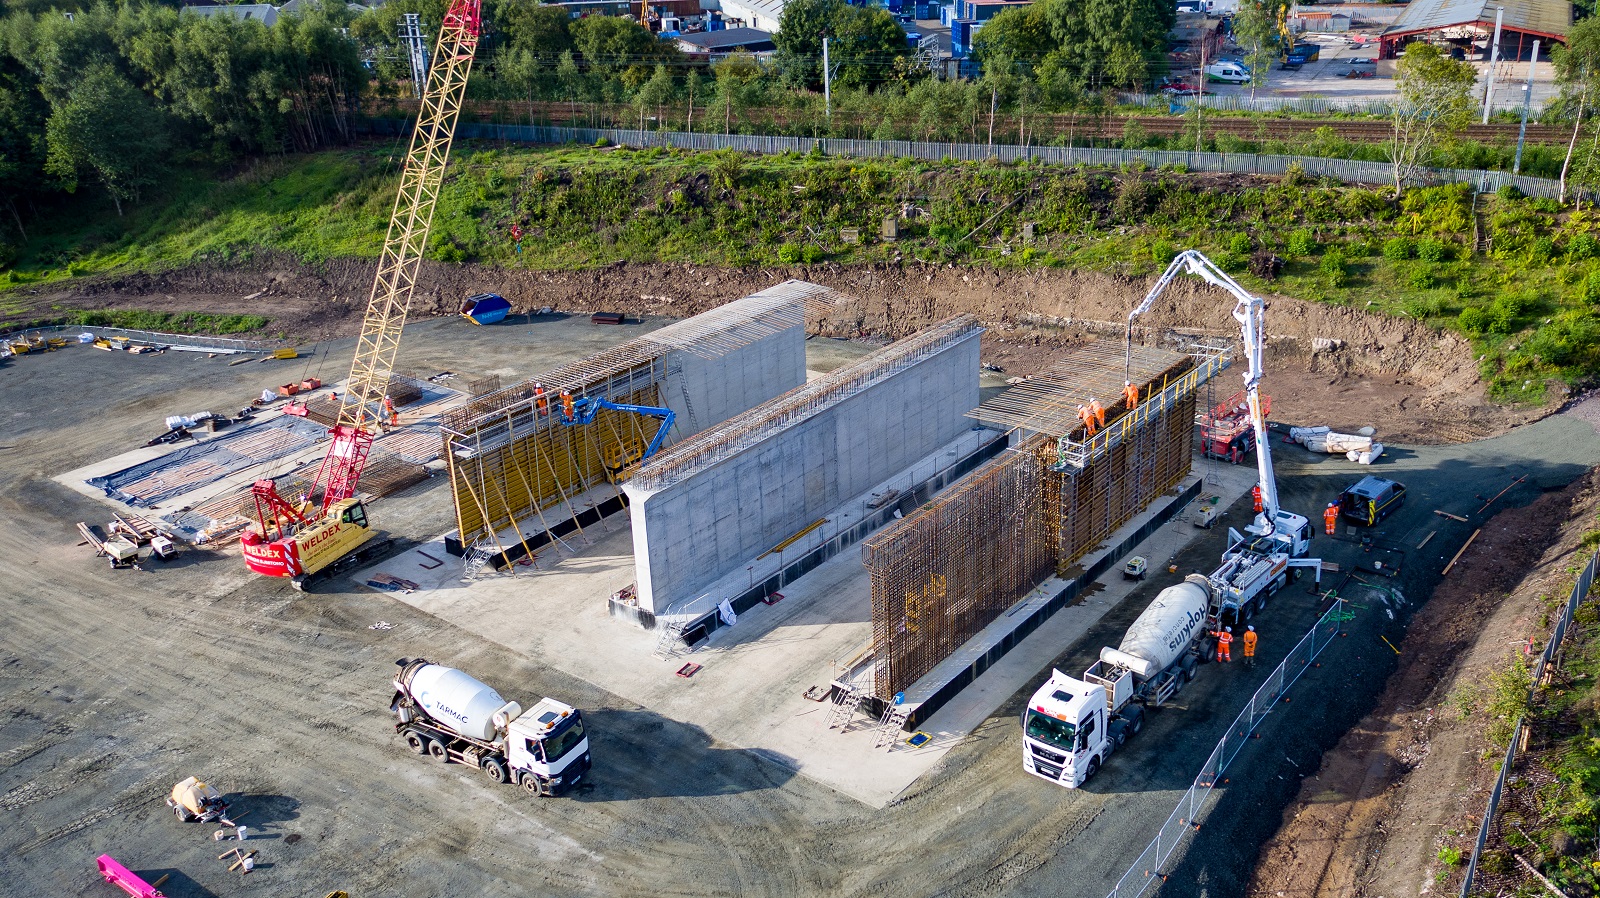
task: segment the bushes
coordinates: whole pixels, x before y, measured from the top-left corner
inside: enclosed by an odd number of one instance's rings
[[[1319,272],[1328,282],[1331,287],[1342,287],[1346,285],[1349,275],[1348,266],[1344,254],[1336,249],[1328,251],[1323,257],[1319,265]]]
[[[1292,257],[1302,257],[1312,254],[1316,249],[1317,245],[1312,232],[1306,229],[1298,229],[1290,234],[1286,247],[1286,252]]]
[[[1403,261],[1411,258],[1414,248],[1413,242],[1409,238],[1401,237],[1395,237],[1385,241],[1383,248],[1383,257],[1391,261]]]
[[[1590,234],[1581,233],[1572,237],[1567,243],[1566,252],[1569,261],[1582,261],[1595,258],[1600,255],[1600,241]]]
[[[1600,269],[1590,272],[1583,280],[1580,294],[1583,301],[1591,305],[1600,304]]]
[[[1419,259],[1429,262],[1437,262],[1444,261],[1448,256],[1448,250],[1444,242],[1434,239],[1424,239],[1417,242],[1416,247],[1416,254]]]
[[[1410,287],[1421,290],[1430,290],[1438,286],[1438,278],[1432,267],[1420,267],[1413,270],[1409,278]]]
[[[1496,192],[1496,196],[1501,200],[1506,201],[1515,201],[1522,198],[1524,194],[1518,187],[1513,184],[1507,183],[1499,187]]]

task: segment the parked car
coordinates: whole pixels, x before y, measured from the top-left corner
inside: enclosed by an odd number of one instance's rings
[[[1346,64],[1352,67],[1376,67],[1376,59],[1367,57],[1359,57],[1345,60]]]
[[[1343,490],[1338,501],[1339,512],[1347,519],[1364,526],[1374,526],[1403,504],[1406,491],[1405,486],[1395,481],[1373,476],[1368,476]]]

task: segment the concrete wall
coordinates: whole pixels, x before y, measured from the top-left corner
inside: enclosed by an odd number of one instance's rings
[[[661,392],[663,402],[677,415],[674,431],[669,437],[673,442],[730,419],[806,383],[804,324],[797,325],[710,360],[683,350],[670,350],[665,357],[665,375]]]
[[[975,426],[964,414],[978,403],[979,330],[902,370],[866,385],[858,392],[736,454],[654,493],[627,484],[634,538],[640,608],[655,614],[667,613],[674,604],[697,597],[718,580],[827,515],[845,501],[865,493]]]

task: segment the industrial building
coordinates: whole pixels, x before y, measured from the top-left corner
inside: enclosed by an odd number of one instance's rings
[[[1490,58],[1489,46],[1496,31],[1498,17],[1500,40],[1499,59],[1518,60],[1528,57],[1536,40],[1543,41],[1547,53],[1551,42],[1565,43],[1573,21],[1573,4],[1564,0],[1415,0],[1380,36],[1380,58],[1395,58],[1411,41],[1432,40],[1458,47],[1467,58]]]

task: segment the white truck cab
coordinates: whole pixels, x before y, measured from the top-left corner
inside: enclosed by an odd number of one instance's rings
[[[553,791],[559,793],[579,781],[589,768],[589,746],[581,715],[574,707],[547,697],[511,721],[507,726],[506,749],[507,761],[512,770],[529,772],[545,779]]]
[[[1096,773],[1106,758],[1131,735],[1142,729],[1143,709],[1136,705],[1130,706],[1130,713],[1116,714],[1111,706],[1111,696],[1105,685],[1079,680],[1053,669],[1051,678],[1035,692],[1022,716],[1024,739],[1024,767],[1028,772],[1069,788],[1077,788]]]
[[[1303,558],[1309,553],[1314,530],[1306,517],[1281,509],[1276,510],[1270,536],[1279,546],[1279,550],[1293,558]],[[1253,522],[1245,528],[1246,533],[1256,539],[1268,534],[1266,515],[1262,513],[1257,515]]]

